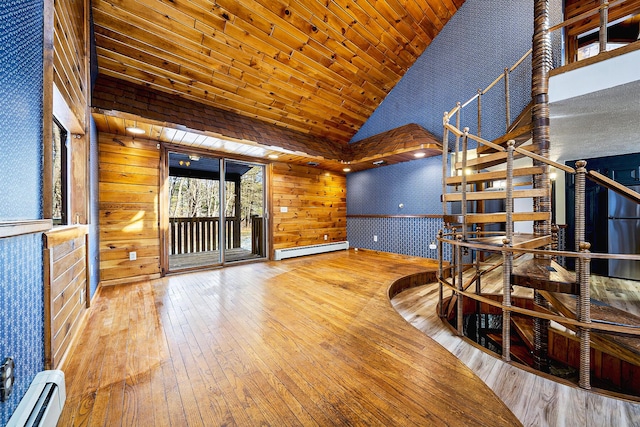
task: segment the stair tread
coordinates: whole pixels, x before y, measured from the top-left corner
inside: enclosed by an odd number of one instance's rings
[[[512,336],[510,348],[510,353],[513,359],[519,362],[528,366],[533,366],[534,361],[531,353],[529,349],[524,345],[523,345],[516,340]],[[490,333],[486,336],[498,346],[502,347],[503,338],[501,334],[497,333]]]
[[[506,170],[497,171],[483,172],[468,175],[466,177],[467,184],[468,183],[487,181],[502,180],[506,180]],[[527,176],[539,174],[543,173],[543,168],[539,167],[526,167],[524,168],[514,168],[513,173],[513,177]],[[449,185],[457,185],[461,184],[462,176],[452,176],[446,178],[445,182]]]
[[[506,199],[506,190],[492,190],[490,191],[473,191],[475,192],[468,191],[466,194],[466,201],[483,200],[491,200]],[[549,195],[549,189],[543,188],[533,189],[513,190],[513,198],[519,198],[542,197]],[[442,199],[447,202],[456,201],[462,201],[462,193],[453,192],[443,195]]]
[[[475,169],[488,167],[497,165],[506,162],[507,156],[507,152],[498,152],[485,155],[472,159],[467,160],[467,168]],[[526,145],[519,148],[529,151],[535,152],[537,146],[531,145]],[[462,169],[462,162],[458,162],[454,165],[457,170]],[[525,155],[518,153],[514,153],[514,159],[523,157]]]
[[[634,364],[640,365],[640,341],[637,337],[603,333],[595,331],[591,331],[591,340],[608,353]],[[591,314],[591,318],[610,323],[631,325],[635,327],[640,327],[640,317],[628,312],[614,307],[597,300],[591,298],[590,310]],[[545,297],[559,312],[565,316],[575,318],[576,302],[576,296],[553,292],[546,292],[542,291],[541,295]],[[566,327],[575,331],[577,327],[567,324]]]
[[[511,278],[512,284],[522,286],[554,292],[576,294],[579,288],[576,282],[576,278],[575,273],[566,270],[551,259],[541,259],[533,258],[523,262],[513,269]]]
[[[534,327],[532,318],[523,316],[514,315],[510,318],[512,323],[521,340],[529,350],[533,350],[534,334]]]
[[[506,223],[506,212],[495,212],[491,213],[467,213],[467,223],[471,224],[502,223]],[[550,212],[515,212],[511,215],[514,222],[529,221],[541,221],[550,220]],[[453,224],[460,224],[464,222],[462,216],[463,215],[446,215],[444,219],[445,222]]]
[[[512,234],[512,246],[515,248],[536,248],[550,244],[552,239],[550,235],[541,236],[537,236],[533,234],[525,233]],[[476,243],[480,243],[488,245],[503,246],[503,239],[507,236],[503,235],[497,235],[495,236],[488,236],[471,239],[472,242]]]
[[[522,144],[531,139],[531,133],[533,127],[531,123],[528,123],[519,127],[518,127],[511,131],[492,141],[495,145],[505,146],[509,140],[514,140],[517,146]],[[486,154],[489,153],[496,152],[495,148],[483,145],[478,148],[478,153]]]

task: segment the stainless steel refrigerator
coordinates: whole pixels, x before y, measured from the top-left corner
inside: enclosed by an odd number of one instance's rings
[[[608,247],[609,253],[628,254],[640,254],[640,205],[610,190],[609,189],[608,200]],[[628,260],[609,260],[609,276],[636,280],[640,280],[640,261]],[[628,187],[640,193],[640,185]]]

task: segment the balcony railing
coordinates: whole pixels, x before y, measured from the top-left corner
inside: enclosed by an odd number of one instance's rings
[[[209,217],[177,218],[170,218],[170,255],[214,251],[218,250],[219,234],[219,221],[218,217]],[[227,217],[225,220],[225,248],[229,249],[241,247],[240,229],[240,221],[234,217]]]

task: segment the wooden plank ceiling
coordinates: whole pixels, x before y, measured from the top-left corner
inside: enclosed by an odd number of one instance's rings
[[[337,144],[347,144],[352,137],[462,4],[464,0],[137,0],[92,0],[96,47],[100,74],[171,94]]]

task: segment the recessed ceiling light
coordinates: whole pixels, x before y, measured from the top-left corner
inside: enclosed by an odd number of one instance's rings
[[[351,169],[347,167],[348,168],[343,168],[343,172],[350,172],[351,170]]]
[[[131,133],[136,134],[143,134],[146,132],[142,129],[137,127],[127,127],[126,130]]]
[[[426,153],[422,152],[416,152],[415,154],[414,152],[414,157],[418,158],[422,158],[425,157]]]
[[[276,154],[270,154],[269,153],[268,158],[273,159],[278,159],[279,156]]]

